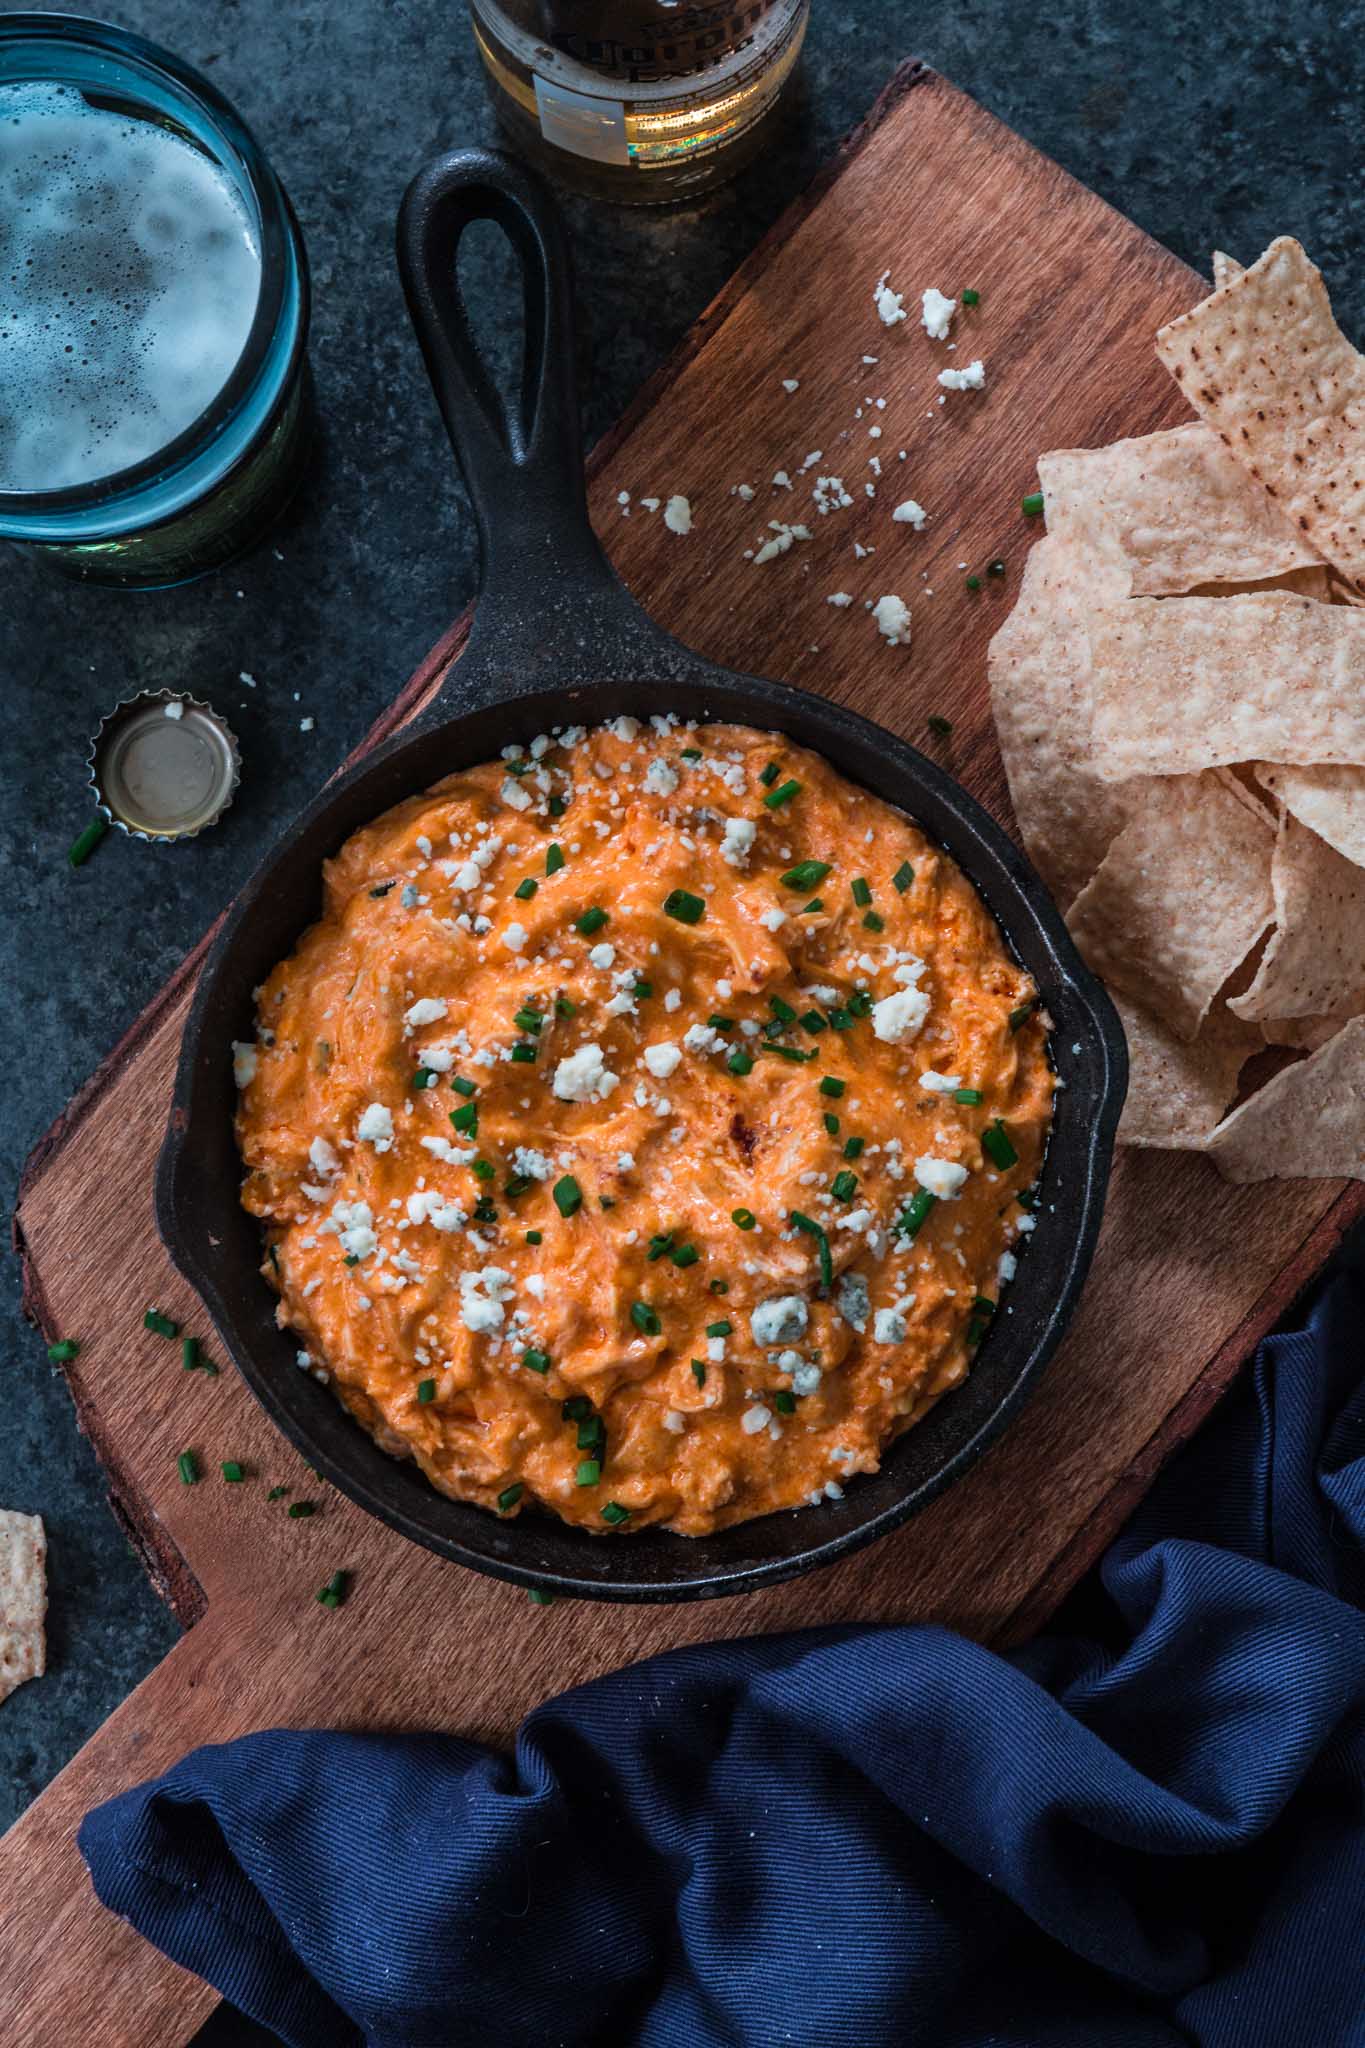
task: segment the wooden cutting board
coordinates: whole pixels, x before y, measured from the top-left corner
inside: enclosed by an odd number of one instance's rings
[[[165,1768],[192,1746],[275,1724],[442,1728],[504,1741],[530,1706],[564,1687],[678,1643],[841,1620],[937,1620],[1000,1644],[1033,1628],[1115,1531],[1166,1456],[1205,1414],[1258,1339],[1365,1206],[1365,1188],[1310,1182],[1231,1188],[1196,1158],[1130,1154],[1116,1169],[1100,1253],[1074,1328],[1026,1414],[965,1481],[899,1534],[831,1570],[763,1593],[679,1608],[530,1607],[523,1593],[426,1556],[311,1479],[229,1369],[216,1379],[181,1372],[178,1349],[140,1330],[149,1298],[214,1345],[200,1307],[170,1267],[153,1228],[151,1189],[178,1041],[202,947],[184,965],[36,1151],[23,1184],[17,1225],[30,1309],[45,1333],[83,1339],[71,1393],[107,1470],[113,1505],[187,1634],[0,1843],[0,2039],[33,2048],[170,2048],[192,2036],[215,2000],[95,1904],[73,1843],[78,1819],[91,1804]],[[1194,274],[933,73],[908,65],[837,160],[761,245],[592,459],[592,513],[621,572],[659,619],[717,662],[781,676],[832,696],[923,743],[931,712],[953,721],[944,757],[974,795],[1009,819],[986,697],[985,646],[1013,599],[1033,529],[1018,512],[1038,450],[1151,430],[1181,418],[1183,404],[1151,352],[1154,329],[1202,293]],[[925,286],[980,289],[981,308],[957,319],[955,355],[928,341],[914,316]],[[893,590],[914,606],[914,650],[889,650],[861,605]],[[773,518],[808,519],[816,538],[762,569],[743,558]],[[412,714],[464,641],[456,625],[370,738]],[[878,325],[871,292],[888,264],[913,318],[892,333]],[[937,400],[936,371],[982,355],[987,391]],[[694,532],[675,538],[638,501],[679,492],[693,502]],[[817,472],[843,475],[855,506],[814,517],[808,487]],[[263,1497],[273,1482],[322,1504],[312,1520],[292,1520]],[[337,1566],[355,1575],[348,1605],[329,1613],[312,1596]],[[922,535],[891,523],[894,504],[913,494],[931,515]],[[819,466],[790,494],[769,484],[819,448]],[[962,572],[999,557],[1008,569],[971,595]],[[183,1487],[175,1459],[197,1449],[207,1477]],[[227,1486],[216,1474],[225,1456],[248,1466],[248,1484]],[[864,495],[874,453],[886,471],[875,500]],[[859,601],[841,612],[824,601],[840,589]]]

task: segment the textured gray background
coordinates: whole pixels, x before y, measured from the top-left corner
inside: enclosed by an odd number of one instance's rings
[[[475,587],[474,539],[404,316],[390,254],[395,205],[414,168],[439,149],[494,138],[459,0],[129,0],[117,18],[202,65],[249,119],[289,185],[313,258],[316,298],[312,351],[323,427],[321,461],[274,544],[206,582],[166,594],[122,595],[52,583],[12,554],[0,558],[0,853],[6,926],[0,1040],[8,1045],[0,1171],[12,1188],[28,1149],[233,892],[270,839],[355,742]],[[988,0],[930,9],[895,0],[816,0],[803,81],[787,136],[735,187],[688,211],[634,214],[570,203],[593,369],[584,411],[590,440],[606,426],[907,54],[921,54],[1199,269],[1215,243],[1249,259],[1278,231],[1298,234],[1325,269],[1343,324],[1365,336],[1365,210],[1360,195],[1365,0],[1260,0],[1195,10],[1178,0],[1054,0],[1046,9]],[[51,1538],[51,1671],[0,1707],[0,1827],[9,1822],[164,1652],[175,1634],[106,1509],[98,1470],[35,1334],[20,1321],[13,1266],[2,1289],[0,1504],[44,1513]],[[85,737],[104,709],[133,688],[190,685],[231,715],[244,744],[243,792],[224,826],[192,847],[162,851],[111,839],[79,875],[66,867],[65,850],[87,813],[82,792]],[[508,304],[489,304],[490,327],[510,332]],[[254,694],[236,683],[243,668],[260,679]]]

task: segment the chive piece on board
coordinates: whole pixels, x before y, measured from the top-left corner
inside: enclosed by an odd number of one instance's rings
[[[505,1514],[518,1504],[524,1494],[524,1486],[522,1482],[515,1482],[498,1495],[496,1504],[499,1512]]]
[[[965,586],[968,591],[975,593],[980,591],[981,587],[981,580],[979,576],[972,574],[966,577],[965,582]]]
[[[544,1608],[554,1605],[555,1595],[535,1587],[528,1589],[528,1600],[531,1605]]]
[[[197,1459],[193,1451],[186,1450],[179,1454],[177,1461],[179,1476],[183,1484],[190,1485],[195,1484],[199,1477],[199,1469]]]
[[[564,1175],[556,1182],[552,1190],[552,1196],[559,1213],[567,1219],[573,1216],[582,1205],[582,1193],[579,1183],[572,1175]]]
[[[938,714],[933,714],[928,718],[927,723],[930,733],[939,739],[950,737],[953,729],[951,721]]]
[[[745,1207],[739,1207],[731,1212],[731,1219],[739,1229],[746,1232],[751,1230],[755,1227],[757,1219],[752,1211]]]
[[[937,1197],[926,1190],[920,1190],[898,1218],[895,1228],[910,1239],[915,1237],[936,1205]]]
[[[783,885],[794,890],[803,891],[814,888],[832,871],[831,864],[813,859],[806,859],[796,864],[780,876]]]
[[[697,925],[704,915],[706,906],[704,898],[682,889],[676,889],[669,893],[662,906],[665,914],[688,925]]]
[[[631,1305],[630,1315],[632,1323],[645,1335],[659,1335],[662,1326],[658,1314],[649,1303],[638,1300]]]
[[[1035,517],[1043,512],[1045,500],[1043,492],[1034,492],[1024,496],[1021,501],[1021,511],[1025,517]]]
[[[763,798],[764,805],[770,809],[775,810],[787,804],[800,792],[801,784],[795,780],[789,780],[769,790]]]
[[[289,1518],[294,1519],[303,1519],[311,1517],[316,1511],[316,1504],[310,1501],[299,1501],[291,1504],[287,1511]]]
[[[287,1496],[290,1490],[286,1485],[276,1485],[268,1489],[265,1498],[269,1504]]]
[[[825,1287],[831,1286],[833,1277],[832,1258],[828,1237],[823,1227],[811,1217],[797,1210],[791,1210],[789,1214],[789,1221],[798,1229],[813,1237],[816,1243],[821,1281]]]
[[[980,303],[980,291],[969,288],[963,290],[960,296],[962,305],[966,307],[977,307]]]
[[[68,860],[71,867],[78,867],[86,861],[110,828],[108,822],[103,816],[97,816],[85,826],[69,849]]]
[[[419,1382],[417,1389],[417,1400],[419,1404],[426,1405],[431,1403],[435,1400],[437,1385],[435,1378],[425,1378]]]
[[[1002,1120],[998,1118],[981,1134],[982,1149],[999,1170],[1006,1170],[1018,1163],[1018,1155],[1006,1131]]]
[[[47,1347],[47,1356],[50,1363],[56,1365],[73,1361],[79,1355],[80,1345],[77,1340],[63,1339],[55,1342]]]
[[[619,1526],[629,1519],[630,1510],[619,1503],[610,1501],[601,1508],[601,1519],[611,1526]]]
[[[907,861],[901,864],[893,877],[893,885],[898,893],[904,893],[914,884],[915,872],[912,864]]]
[[[221,1463],[221,1471],[223,1479],[229,1483],[241,1483],[245,1477],[244,1468],[238,1460],[226,1460]]]
[[[179,1326],[170,1318],[158,1310],[149,1307],[144,1316],[144,1328],[168,1339],[174,1339],[179,1333]]]
[[[320,1588],[315,1597],[320,1604],[330,1609],[339,1608],[347,1596],[350,1574],[344,1570],[339,1570],[334,1573],[325,1586]]]

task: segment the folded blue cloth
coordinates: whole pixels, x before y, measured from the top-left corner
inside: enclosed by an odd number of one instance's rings
[[[194,1752],[168,1774],[91,1812],[79,1840],[103,1903],[296,2048],[628,2048],[914,2048],[1362,2048],[1365,2003],[1365,1289],[1345,1274],[1322,1297],[1306,1330],[1270,1339],[1214,1421],[1171,1467],[1102,1565],[1102,1584],[1061,1629],[1004,1658],[936,1627],[849,1628],[693,1648],[639,1664],[544,1705],[521,1728],[513,1758],[449,1738],[273,1732]]]

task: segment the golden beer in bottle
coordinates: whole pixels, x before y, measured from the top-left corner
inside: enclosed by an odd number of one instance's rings
[[[729,177],[756,154],[776,115],[784,88],[794,72],[805,33],[811,0],[470,0],[473,29],[498,114],[517,147],[561,180],[594,195],[647,204],[694,196]]]

